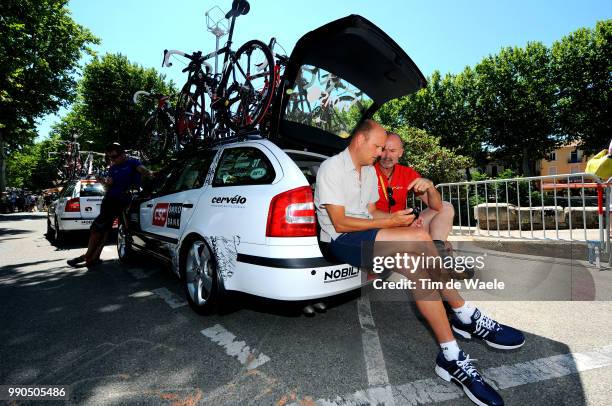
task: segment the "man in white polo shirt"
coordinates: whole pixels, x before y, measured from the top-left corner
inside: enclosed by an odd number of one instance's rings
[[[382,153],[387,137],[386,130],[373,120],[365,120],[354,132],[350,144],[345,150],[323,162],[318,171],[314,199],[321,230],[321,241],[330,243],[330,251],[337,259],[361,268],[361,243],[383,242],[400,242],[407,247],[416,242],[425,249],[427,255],[438,255],[430,235],[421,227],[409,227],[415,219],[410,210],[400,210],[393,213],[386,213],[376,209],[375,204],[379,198],[376,173],[373,164]],[[454,380],[461,385],[472,401],[478,404],[491,405],[503,405],[502,398],[482,377],[471,362],[469,356],[460,350],[452,331],[465,338],[481,338],[492,347],[500,349],[513,349],[524,345],[524,336],[520,331],[496,322],[462,299],[456,290],[442,289],[426,300],[419,300],[415,292],[416,305],[432,329],[441,349],[436,360],[436,374],[448,381]],[[454,317],[449,321],[442,301],[447,301],[454,311]],[[415,275],[406,273],[409,278]]]

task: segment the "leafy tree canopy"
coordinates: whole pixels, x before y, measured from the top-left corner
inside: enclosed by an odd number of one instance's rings
[[[31,141],[35,135],[34,129],[36,120],[46,114],[53,113],[73,99],[78,63],[84,53],[91,53],[90,45],[100,42],[89,30],[73,21],[66,6],[68,0],[5,0],[0,3],[0,54],[2,58],[0,65],[0,191],[5,189],[5,155]]]
[[[78,98],[71,110],[53,130],[53,134],[58,134],[62,139],[69,140],[76,134],[83,150],[87,142],[94,150],[101,151],[107,143],[117,141],[128,149],[134,146],[135,141],[142,133],[145,119],[156,107],[156,101],[144,99],[137,106],[133,102],[133,94],[140,89],[155,93],[172,94],[176,92],[173,82],[166,82],[165,77],[152,68],[146,69],[129,61],[126,56],[119,54],[106,54],[100,58],[96,57],[84,68],[83,76],[78,86]]]

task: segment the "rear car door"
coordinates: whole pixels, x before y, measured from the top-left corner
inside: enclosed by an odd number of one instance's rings
[[[270,196],[274,194],[272,190],[274,181],[282,175],[282,170],[278,161],[271,153],[267,155],[264,151],[269,151],[265,146],[258,144],[244,144],[224,148],[217,163],[211,186],[205,192],[203,201],[200,205],[208,217],[207,225],[211,236],[222,236],[226,238],[238,238],[245,243],[265,244],[266,239],[266,229],[268,209],[270,205]]]
[[[182,167],[164,188],[164,194],[156,199],[154,206],[154,216],[152,223],[151,231],[171,243],[176,244],[187,226],[197,207],[198,202],[206,187],[204,182],[216,151],[201,151],[198,155],[188,159],[183,163]]]

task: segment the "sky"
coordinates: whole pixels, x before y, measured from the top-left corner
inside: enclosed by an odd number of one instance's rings
[[[594,27],[596,21],[612,18],[612,2],[608,0],[513,0],[453,0],[428,1],[398,0],[312,0],[306,1],[250,0],[250,13],[237,19],[234,34],[234,50],[249,39],[259,39],[267,43],[273,35],[289,54],[302,35],[326,23],[351,14],[358,14],[368,19],[382,29],[402,47],[427,77],[437,70],[444,73],[459,73],[467,66],[473,66],[486,56],[497,53],[504,46],[523,46],[531,41],[539,41],[549,46],[556,40],[581,27]],[[121,53],[134,63],[155,68],[180,86],[186,78],[178,62],[172,68],[161,67],[163,49],[177,49],[187,52],[198,50],[208,53],[215,49],[215,36],[207,31],[205,12],[216,6],[227,12],[231,7],[231,0],[106,0],[102,1],[72,0],[68,6],[75,21],[91,30],[102,42],[93,49],[100,55],[107,53]],[[51,127],[66,110],[41,119],[37,128],[40,139],[47,137]],[[214,10],[209,15],[218,15],[220,10]]]

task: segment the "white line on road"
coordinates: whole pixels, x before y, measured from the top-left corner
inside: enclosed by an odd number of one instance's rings
[[[393,405],[393,398],[383,354],[378,333],[372,315],[370,302],[368,296],[361,296],[357,302],[359,320],[362,328],[362,343],[367,376],[369,386],[374,390],[369,390],[360,395],[372,400],[374,404],[381,403],[387,405]]]
[[[260,352],[256,348],[251,349],[244,341],[236,341],[236,336],[224,328],[222,325],[217,324],[209,328],[202,330],[201,333],[225,349],[227,354],[237,359],[242,364],[246,366],[248,370],[255,369],[270,360],[268,356]]]
[[[589,352],[563,354],[510,365],[490,368],[483,371],[485,377],[491,385],[499,389],[506,389],[562,377],[577,373],[594,369],[612,366],[612,344]],[[464,396],[463,391],[454,385],[443,381],[437,378],[429,378],[411,382],[401,385],[391,387],[393,392],[393,399],[396,404],[409,405],[417,405],[452,400]],[[318,399],[315,404],[327,406],[354,406],[368,404],[390,404],[382,401],[381,395],[389,386],[358,391],[353,394],[342,397],[339,396],[332,400],[326,399]]]
[[[187,304],[181,297],[171,292],[166,288],[159,288],[151,291],[162,299],[173,309],[184,306]]]

